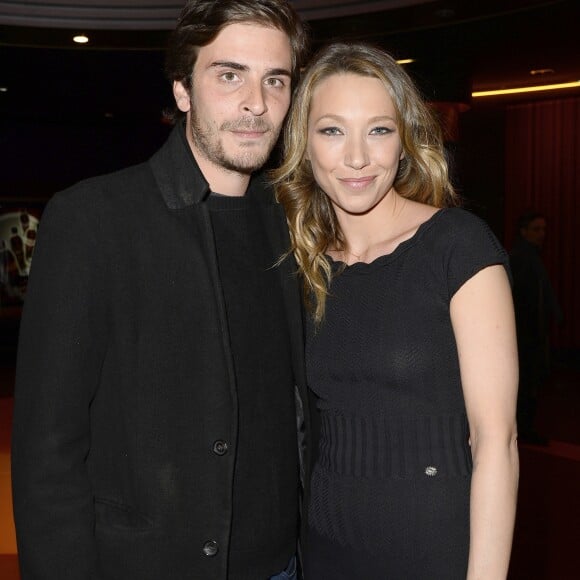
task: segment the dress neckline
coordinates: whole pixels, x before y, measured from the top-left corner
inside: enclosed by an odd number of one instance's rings
[[[437,220],[439,216],[450,208],[441,208],[425,221],[420,224],[412,236],[398,244],[392,252],[378,256],[370,262],[359,261],[349,265],[342,261],[334,259],[331,255],[325,254],[331,266],[333,272],[350,273],[366,273],[372,271],[377,267],[381,266],[397,258],[408,249],[418,242],[422,236]]]

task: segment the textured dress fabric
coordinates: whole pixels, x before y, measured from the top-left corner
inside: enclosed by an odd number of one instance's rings
[[[508,265],[506,252],[483,221],[463,209],[451,208],[438,211],[394,251],[369,263],[357,263],[350,266],[335,262],[324,322],[316,329],[311,321],[307,324],[306,351],[308,384],[317,397],[320,425],[318,456],[312,475],[305,563],[307,580],[465,579],[467,567],[469,540],[469,499],[472,464],[456,343],[450,317],[450,301],[458,289],[481,269],[494,264]]]

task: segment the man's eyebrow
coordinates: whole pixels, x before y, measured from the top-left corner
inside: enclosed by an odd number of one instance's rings
[[[290,77],[291,75],[290,71],[286,69],[282,68],[274,68],[272,69],[268,69],[265,76],[286,76]]]
[[[247,72],[251,69],[248,66],[237,62],[231,61],[214,61],[210,66],[210,68],[227,68],[243,72]],[[270,69],[267,69],[264,76],[286,76],[290,77],[291,73],[288,69],[282,68],[274,68]]]
[[[249,67],[246,65],[231,61],[215,61],[211,63],[210,68],[230,68],[235,70],[244,71],[248,71]]]

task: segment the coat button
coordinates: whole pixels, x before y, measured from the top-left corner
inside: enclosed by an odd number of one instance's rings
[[[214,540],[208,540],[203,546],[203,551],[204,555],[209,557],[213,557],[217,554],[219,550],[219,547],[218,543]]]
[[[228,445],[226,441],[220,440],[218,440],[214,442],[213,447],[213,451],[216,455],[221,456],[225,455],[228,451]]]

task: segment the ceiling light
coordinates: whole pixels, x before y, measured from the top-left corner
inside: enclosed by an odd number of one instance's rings
[[[73,37],[73,41],[76,43],[81,44],[85,44],[89,42],[89,38],[85,35],[84,34],[80,34]]]
[[[554,90],[580,87],[580,81],[574,81],[576,82],[561,83],[557,84],[543,85],[505,89],[482,91],[476,91],[471,94],[472,97],[481,97],[513,94],[533,92]]]
[[[415,59],[410,59],[401,59],[396,61],[399,65],[408,64],[415,62]]]
[[[537,75],[552,74],[556,71],[555,70],[551,68],[545,68],[541,69],[534,69],[530,70],[530,75],[534,76]]]
[[[8,88],[3,86],[0,86],[0,93],[6,93],[8,92]]]

